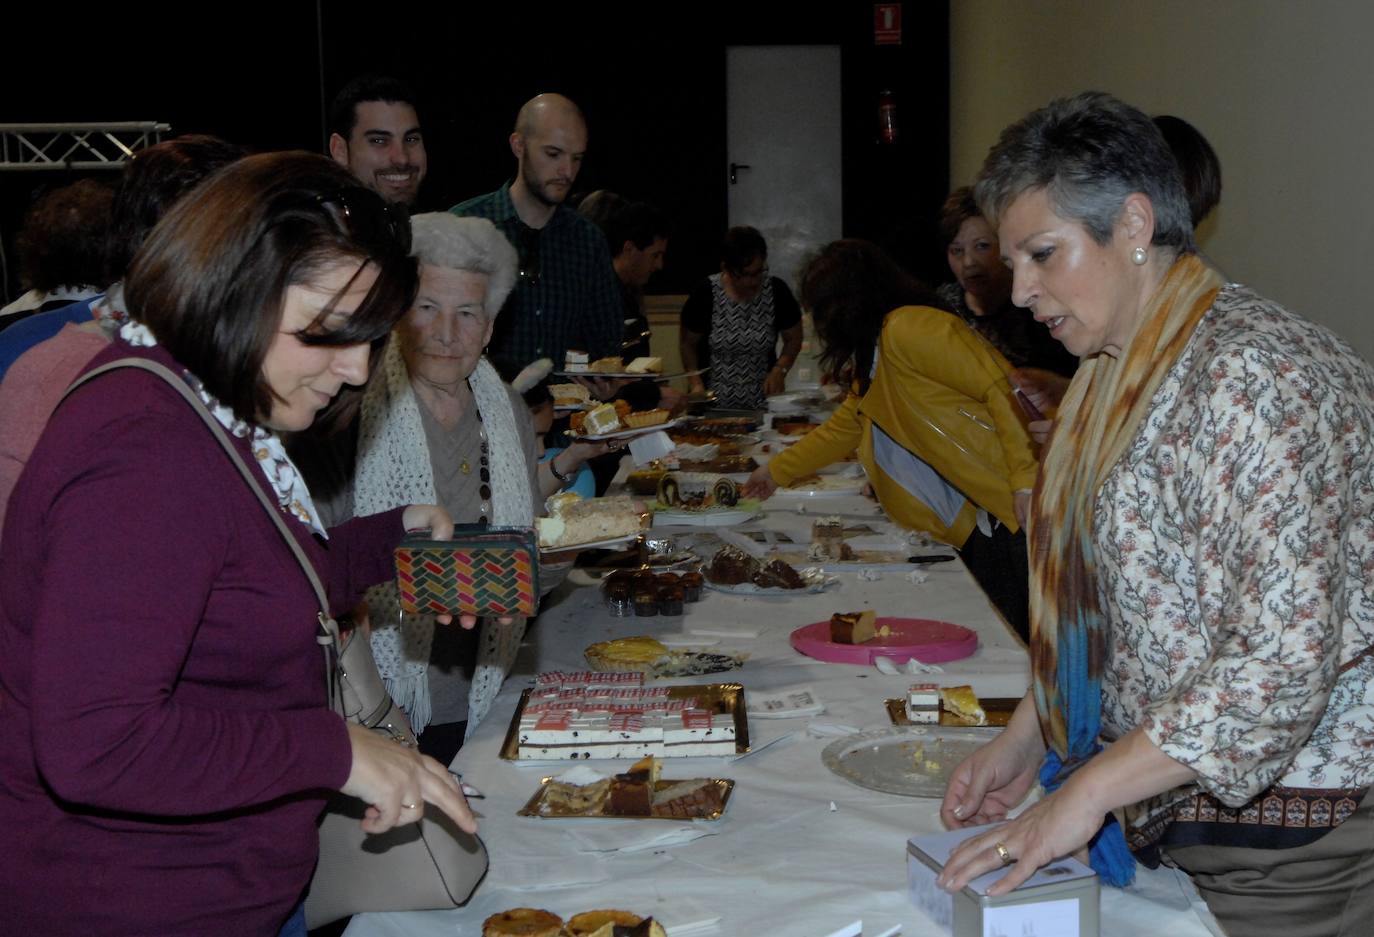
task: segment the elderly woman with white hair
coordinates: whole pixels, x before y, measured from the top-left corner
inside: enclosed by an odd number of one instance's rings
[[[456,523],[528,527],[542,510],[541,471],[529,410],[483,355],[497,315],[516,281],[518,259],[515,250],[488,220],[430,212],[412,217],[412,252],[419,263],[420,283],[413,305],[400,322],[363,397],[352,486],[335,504],[344,516],[367,516],[410,501],[421,491],[431,503],[444,504]],[[474,631],[434,627],[433,616],[401,614],[393,583],[371,589],[367,598],[373,652],[392,696],[408,713],[425,752],[446,763],[487,711],[511,665],[524,629],[524,620],[486,620]]]

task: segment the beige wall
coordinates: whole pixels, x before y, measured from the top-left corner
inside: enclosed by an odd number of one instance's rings
[[[1334,329],[1374,361],[1374,317],[1369,310],[1374,287],[1374,56],[1374,5],[1353,0],[1190,0],[951,0],[951,184],[970,182],[1002,127],[1056,96],[1090,89],[1110,91],[1151,114],[1171,113],[1189,120],[1207,136],[1222,160],[1224,189],[1221,206],[1199,232],[1203,251],[1231,277]]]

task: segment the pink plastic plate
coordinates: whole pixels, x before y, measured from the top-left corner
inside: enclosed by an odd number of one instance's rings
[[[925,619],[889,617],[878,617],[875,622],[878,629],[887,626],[892,633],[859,645],[836,644],[829,640],[829,620],[802,626],[791,634],[791,644],[799,652],[821,661],[870,665],[875,657],[885,657],[899,665],[914,657],[922,663],[941,663],[966,658],[974,653],[978,645],[977,635],[968,628],[949,622]]]

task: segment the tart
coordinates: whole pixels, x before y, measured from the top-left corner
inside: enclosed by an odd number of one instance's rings
[[[623,418],[624,423],[630,428],[643,428],[666,423],[669,416],[669,411],[664,409],[654,409],[649,411],[632,412],[625,414]]]
[[[987,716],[971,686],[967,685],[940,688],[941,699],[944,709],[948,712],[958,717],[967,725],[980,726],[987,725]]]
[[[528,908],[516,908],[491,916],[484,921],[482,933],[483,937],[560,937],[563,929],[563,922],[561,918],[545,910]]]
[[[624,671],[639,672],[652,670],[653,664],[668,655],[668,648],[660,642],[648,636],[633,636],[593,644],[586,648],[584,655],[593,670],[604,672]]]
[[[566,930],[569,937],[591,937],[607,925],[634,926],[641,924],[644,919],[628,911],[609,910],[594,910],[575,915],[567,921]]]

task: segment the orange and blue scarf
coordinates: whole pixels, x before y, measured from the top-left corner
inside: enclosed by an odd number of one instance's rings
[[[1039,778],[1050,793],[1103,748],[1098,739],[1101,721],[1101,676],[1106,661],[1110,624],[1099,605],[1093,530],[1094,506],[1103,484],[1137,434],[1160,383],[1181,354],[1222,285],[1216,274],[1192,254],[1176,260],[1144,310],[1118,358],[1100,354],[1081,363],[1061,406],[1053,437],[1043,459],[1033,504],[1030,544],[1033,691],[1048,751]],[[1091,864],[1105,883],[1121,886],[1131,882],[1136,869],[1117,819],[1110,814],[1090,844]]]

